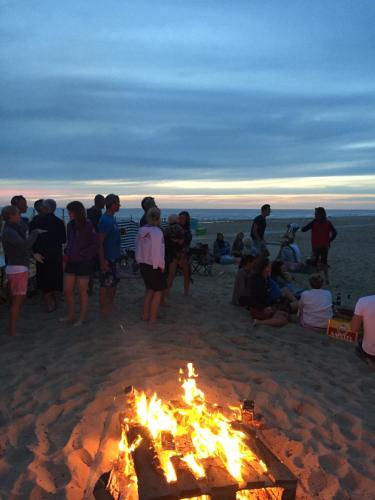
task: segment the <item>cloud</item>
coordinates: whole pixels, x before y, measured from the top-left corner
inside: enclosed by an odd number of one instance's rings
[[[224,1],[158,2],[151,10],[148,2],[92,4],[82,4],[68,0],[63,5],[40,0],[35,8],[34,2],[0,3],[0,68],[2,133],[0,137],[0,175],[5,178],[36,179],[46,186],[49,180],[82,181],[95,179],[112,183],[118,178],[137,183],[153,180],[170,180],[177,183],[192,179],[206,181],[286,179],[290,187],[292,178],[368,175],[374,171],[373,144],[375,133],[375,71],[372,62],[375,47],[371,20],[375,11],[374,3],[367,0],[358,5],[332,0],[328,6],[324,1],[258,2],[237,1],[235,6]]]

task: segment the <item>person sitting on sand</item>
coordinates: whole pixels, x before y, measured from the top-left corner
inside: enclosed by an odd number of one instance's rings
[[[253,266],[253,271],[250,275],[249,282],[249,303],[251,316],[254,321],[254,326],[260,325],[262,324],[272,326],[283,326],[287,324],[289,320],[289,316],[286,312],[275,309],[270,306],[270,295],[269,284],[267,279],[270,275],[271,267],[269,259],[261,257],[255,260]]]
[[[32,230],[28,238],[26,238],[19,209],[14,205],[9,205],[2,208],[2,217],[5,223],[2,232],[2,243],[5,256],[6,266],[6,272],[10,297],[10,321],[9,334],[15,337],[17,330],[16,328],[21,306],[27,294],[29,262],[32,247],[40,234],[44,233],[44,231],[37,229]]]
[[[244,241],[244,234],[243,232],[239,232],[233,242],[231,250],[231,254],[232,256],[237,258],[241,258],[244,246],[243,239]]]
[[[224,236],[223,233],[217,233],[217,236],[213,246],[213,254],[216,262],[220,262],[221,257],[225,256],[230,254],[230,246],[228,242],[224,240]]]
[[[317,207],[315,210],[315,218],[301,229],[303,233],[311,229],[311,243],[314,262],[318,269],[323,271],[324,273],[327,285],[329,283],[328,268],[328,254],[331,243],[337,236],[337,232],[332,223],[327,219],[326,210],[322,207]]]
[[[255,257],[251,255],[247,255],[242,257],[237,274],[235,279],[232,297],[232,304],[238,306],[249,306],[249,279]]]
[[[351,325],[353,332],[357,333],[362,325],[364,333],[363,339],[357,347],[357,351],[360,356],[375,361],[375,295],[366,296],[359,299],[355,307],[354,314]]]
[[[251,255],[256,256],[257,254],[257,252],[253,249],[252,245],[252,241],[251,238],[244,238],[243,241],[243,245],[242,256]]]
[[[83,205],[80,201],[73,201],[67,205],[70,221],[67,225],[67,243],[64,251],[65,269],[64,292],[67,309],[67,315],[60,320],[67,323],[72,323],[76,326],[81,326],[86,318],[88,303],[88,283],[98,251],[98,236],[91,222],[86,218],[86,211]],[[77,284],[80,301],[80,311],[79,320],[74,324],[75,318],[74,290]]]
[[[269,301],[270,305],[276,309],[282,310],[289,313],[293,313],[298,311],[298,300],[288,287],[284,286],[281,288],[271,275],[267,277],[267,284],[269,292]],[[272,267],[271,270],[272,273]]]
[[[288,271],[297,272],[302,270],[304,266],[302,259],[302,255],[298,245],[294,242],[294,237],[286,235],[284,235],[281,241],[281,246],[280,251],[278,255],[278,260],[283,261]]]
[[[276,260],[272,262],[271,277],[277,284],[281,289],[287,288],[293,295],[295,297],[299,298],[302,291],[303,290],[299,290],[294,286],[293,281],[294,279],[287,271],[285,263],[281,260]]]
[[[332,300],[332,295],[330,291],[322,289],[323,283],[323,278],[318,274],[314,274],[308,279],[312,290],[307,290],[302,292],[299,302],[299,314],[300,324],[305,327],[310,327],[320,329],[326,329],[329,319],[331,319],[333,315]]]
[[[156,322],[159,308],[163,291],[167,290],[167,280],[164,272],[165,266],[165,249],[163,232],[160,228],[160,217],[161,213],[158,208],[154,207],[148,210],[147,215],[147,224],[139,228],[136,241],[136,259],[140,267],[140,272],[146,288],[143,310],[143,320],[148,322],[151,325]]]

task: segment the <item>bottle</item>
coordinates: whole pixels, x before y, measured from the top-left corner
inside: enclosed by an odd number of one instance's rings
[[[252,425],[252,424],[254,420],[255,402],[252,400],[245,400],[243,401],[242,410],[242,422],[246,425]]]

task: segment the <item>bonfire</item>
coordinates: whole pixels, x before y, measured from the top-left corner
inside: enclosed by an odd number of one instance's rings
[[[153,500],[160,499],[230,500],[295,498],[296,480],[281,462],[276,459],[256,436],[257,421],[254,414],[254,403],[248,400],[241,406],[222,407],[207,402],[204,393],[197,385],[197,375],[192,363],[188,363],[185,371],[181,369],[179,375],[182,392],[181,401],[162,401],[155,392],[150,398],[131,387],[127,388],[127,402],[125,410],[121,415],[122,436],[119,445],[118,457],[106,482],[106,490],[111,497],[117,500]],[[273,470],[269,470],[266,460],[270,462]],[[275,477],[282,469],[282,478]]]

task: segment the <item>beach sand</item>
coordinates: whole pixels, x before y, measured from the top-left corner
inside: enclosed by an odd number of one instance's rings
[[[130,384],[169,399],[179,398],[178,370],[192,360],[199,375],[199,384],[210,402],[237,404],[244,398],[255,399],[256,411],[264,415],[265,425],[260,434],[299,479],[298,499],[372,499],[375,495],[375,373],[355,356],[353,345],[301,328],[295,322],[279,330],[266,327],[253,328],[247,311],[230,305],[235,266],[214,265],[213,276],[195,276],[190,297],[182,296],[182,278],[177,276],[171,296],[171,307],[162,310],[158,324],[152,330],[140,320],[144,286],[139,278],[126,278],[122,280],[117,300],[117,311],[108,322],[99,321],[97,290],[91,300],[88,322],[82,328],[62,327],[57,320],[63,308],[53,314],[44,313],[38,298],[29,298],[23,310],[17,339],[0,336],[1,393],[0,412],[0,499],[91,499],[93,487],[101,474],[110,468],[111,460],[116,456],[119,437],[118,414],[123,408],[123,389]],[[353,305],[359,296],[375,293],[374,268],[375,243],[374,218],[333,219],[339,233],[331,252],[331,291],[342,293],[343,301]],[[208,224],[208,241],[213,241],[215,232],[222,231],[231,239],[240,230],[249,231],[250,222]],[[288,221],[270,219],[268,226],[268,239],[278,241]],[[309,254],[309,234],[299,234],[297,238],[305,255]],[[3,334],[6,312],[5,306],[0,307],[0,322]],[[297,284],[306,284],[306,276],[297,275]]]

